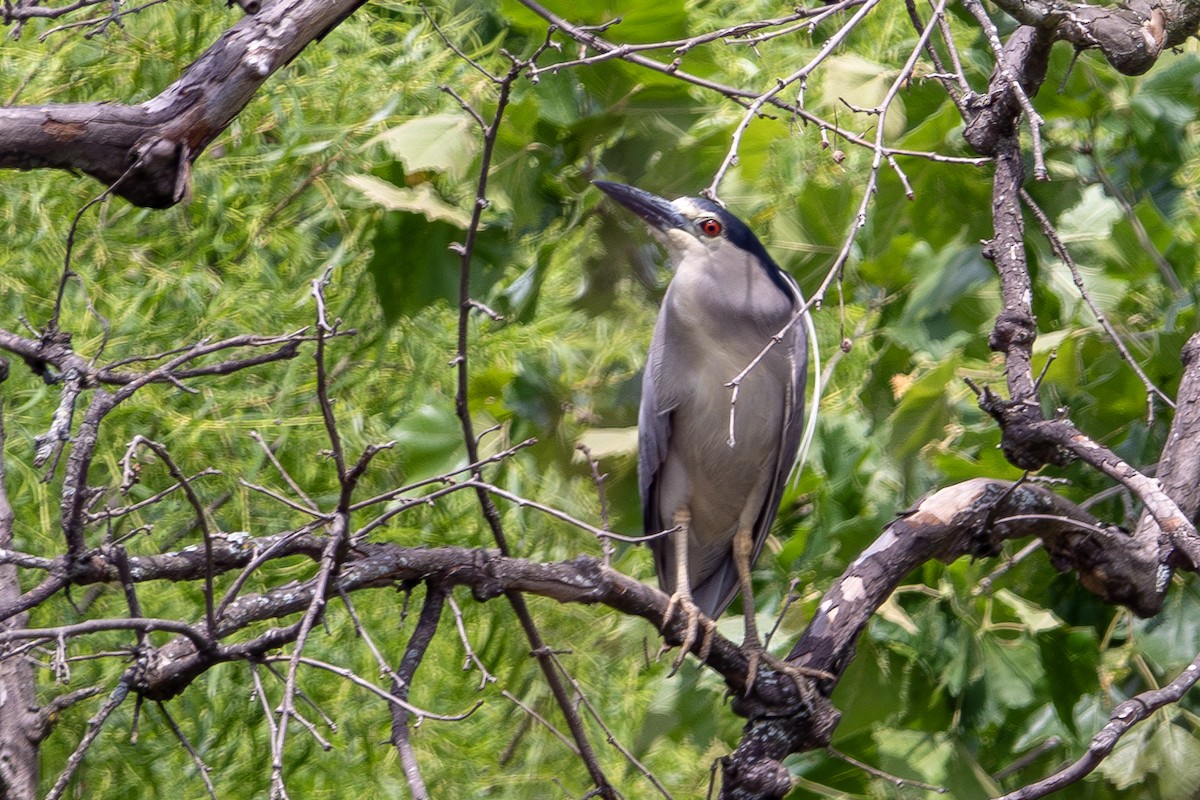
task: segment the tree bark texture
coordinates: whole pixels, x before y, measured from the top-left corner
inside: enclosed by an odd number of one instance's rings
[[[365,0],[277,0],[263,3],[259,11],[231,27],[173,83],[154,98],[133,106],[112,102],[0,108],[0,168],[33,169],[47,167],[83,171],[137,206],[168,208],[183,199],[189,190],[191,164],[243,109],[271,75],[286,65],[311,42],[321,38],[362,5]]]
[[[1079,49],[1097,48],[1113,68],[1125,75],[1141,75],[1153,66],[1164,49],[1180,45],[1195,32],[1200,20],[1200,4],[1186,0],[1128,0],[1117,5],[1097,5],[1085,3],[1052,3],[1039,0],[997,0],[996,4],[1023,24],[1037,27],[1052,34],[1055,38],[1069,42]]]
[[[24,658],[0,659],[0,798],[7,800],[32,800],[36,794],[38,779],[38,745],[41,738],[33,665]],[[5,483],[3,455],[4,436],[3,419],[0,415],[0,550],[12,548],[14,512],[9,502]],[[20,595],[17,565],[0,561],[0,605],[7,604]],[[0,633],[24,628],[28,621],[28,613],[19,613],[0,622]],[[0,358],[0,387],[7,370],[7,362]]]

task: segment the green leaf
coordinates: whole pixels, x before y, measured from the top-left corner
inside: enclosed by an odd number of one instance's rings
[[[1006,589],[1001,589],[995,592],[995,598],[1009,606],[1025,626],[1028,633],[1034,634],[1058,628],[1064,623],[1051,612],[1019,597]]]
[[[463,443],[460,422],[448,406],[424,405],[407,415],[389,430],[388,434],[402,454],[406,478],[410,482],[441,474],[466,463],[465,447]]]
[[[928,372],[909,387],[890,418],[890,433],[888,446],[894,457],[900,459],[911,457],[932,441],[941,438],[945,426],[950,419],[947,386],[955,377],[956,365],[949,361]]]
[[[1044,670],[1037,650],[1029,640],[1023,639],[1010,642],[1001,640],[993,636],[985,635],[981,640],[985,674],[984,681],[989,697],[1003,707],[1011,709],[1025,708],[1035,701],[1034,687],[1044,679]]]
[[[1158,778],[1161,798],[1195,798],[1200,788],[1200,743],[1195,734],[1186,730],[1180,724],[1166,723],[1158,726],[1149,740],[1152,754],[1157,763],[1154,771]]]
[[[884,728],[877,731],[873,737],[882,759],[882,765],[885,770],[901,777],[914,778],[936,784],[944,784],[951,774],[951,764],[954,759],[954,748],[944,735],[932,735],[924,732]]]
[[[440,301],[455,302],[458,296],[462,260],[451,248],[463,240],[463,230],[445,221],[432,221],[419,214],[393,210],[383,215],[376,226],[369,268],[386,322],[392,324],[402,316],[413,316],[425,308]],[[505,231],[498,227],[479,232],[471,265],[471,284],[476,296],[485,296],[498,279],[513,256]]]
[[[1120,205],[1105,193],[1104,187],[1097,184],[1085,188],[1077,204],[1063,213],[1059,218],[1058,228],[1061,237],[1067,245],[1080,240],[1102,240],[1107,238],[1113,226],[1123,215]]]
[[[579,439],[579,444],[587,446],[594,458],[603,458],[620,455],[637,454],[637,427],[628,428],[592,428],[586,431]],[[577,458],[583,460],[584,456],[580,452]]]
[[[1077,707],[1080,698],[1098,690],[1101,658],[1097,647],[1099,638],[1093,629],[1082,627],[1062,628],[1037,638],[1042,662],[1053,667],[1045,671],[1048,687],[1041,695],[1048,696],[1063,726],[1072,734],[1079,734]]]
[[[1159,669],[1173,673],[1192,661],[1200,647],[1200,631],[1194,623],[1200,613],[1200,596],[1191,584],[1168,593],[1162,612],[1151,619],[1139,620],[1136,624],[1137,638],[1141,649]]]
[[[443,221],[465,230],[470,226],[471,214],[462,209],[449,205],[439,197],[430,183],[421,183],[412,188],[397,186],[374,176],[366,175],[354,175],[345,177],[346,182],[376,204],[390,211],[404,211],[419,214],[431,221]]]
[[[452,178],[461,178],[471,164],[479,147],[479,139],[474,129],[474,122],[464,114],[436,114],[409,120],[373,138],[367,144],[382,143],[404,166],[407,172],[431,172],[444,173]]]

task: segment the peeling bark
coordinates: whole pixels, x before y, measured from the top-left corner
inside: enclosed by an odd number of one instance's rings
[[[855,654],[858,638],[877,609],[910,572],[932,558],[948,562],[964,556],[995,555],[1002,540],[1033,534],[1042,539],[1057,569],[1076,569],[1081,583],[1110,602],[1136,605],[1158,597],[1158,559],[1142,560],[1131,556],[1128,533],[1112,526],[1104,526],[1079,507],[1041,487],[980,478],[947,487],[925,498],[892,522],[826,592],[812,621],[787,658],[790,664],[827,673],[831,678],[817,681],[820,701],[829,697]],[[771,782],[771,776],[781,774],[782,760],[789,754],[827,745],[840,715],[827,701],[810,705],[797,704],[789,715],[782,708],[757,710],[738,749],[724,762],[723,800],[769,800],[783,797],[789,787]],[[746,704],[734,704],[740,713]]]

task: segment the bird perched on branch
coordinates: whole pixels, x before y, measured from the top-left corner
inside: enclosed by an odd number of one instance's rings
[[[805,434],[804,399],[808,361],[807,336],[813,328],[795,281],[775,263],[759,240],[742,221],[711,200],[689,196],[671,202],[635,187],[596,180],[595,186],[644,220],[667,250],[675,272],[660,308],[645,368],[639,417],[639,478],[646,535],[673,532],[650,540],[660,587],[672,595],[665,620],[680,612],[687,616],[687,630],[676,668],[704,629],[703,652],[717,618],[741,590],[745,619],[745,647],[751,658],[751,682],[764,651],[755,622],[750,570],[764,544],[801,445],[811,437],[812,427]],[[773,667],[786,666],[766,655]]]

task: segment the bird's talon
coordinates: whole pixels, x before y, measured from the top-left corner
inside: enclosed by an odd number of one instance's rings
[[[766,651],[760,643],[743,645],[749,662],[747,673],[746,694],[750,694],[755,682],[760,662],[766,664],[771,670],[790,677],[802,701],[810,705],[815,694],[814,679],[830,679],[834,677],[826,672],[793,664],[777,657]]]
[[[681,643],[679,652],[673,663],[669,676],[673,676],[679,669],[699,638],[701,644],[699,654],[701,661],[705,660],[711,647],[713,636],[715,632],[715,623],[707,618],[691,598],[681,593],[675,593],[671,597],[663,619],[664,629],[670,624],[677,612],[686,615],[683,639]]]
[[[759,661],[763,651],[751,649],[748,653],[748,661],[746,685],[744,694],[749,697],[756,681]]]

